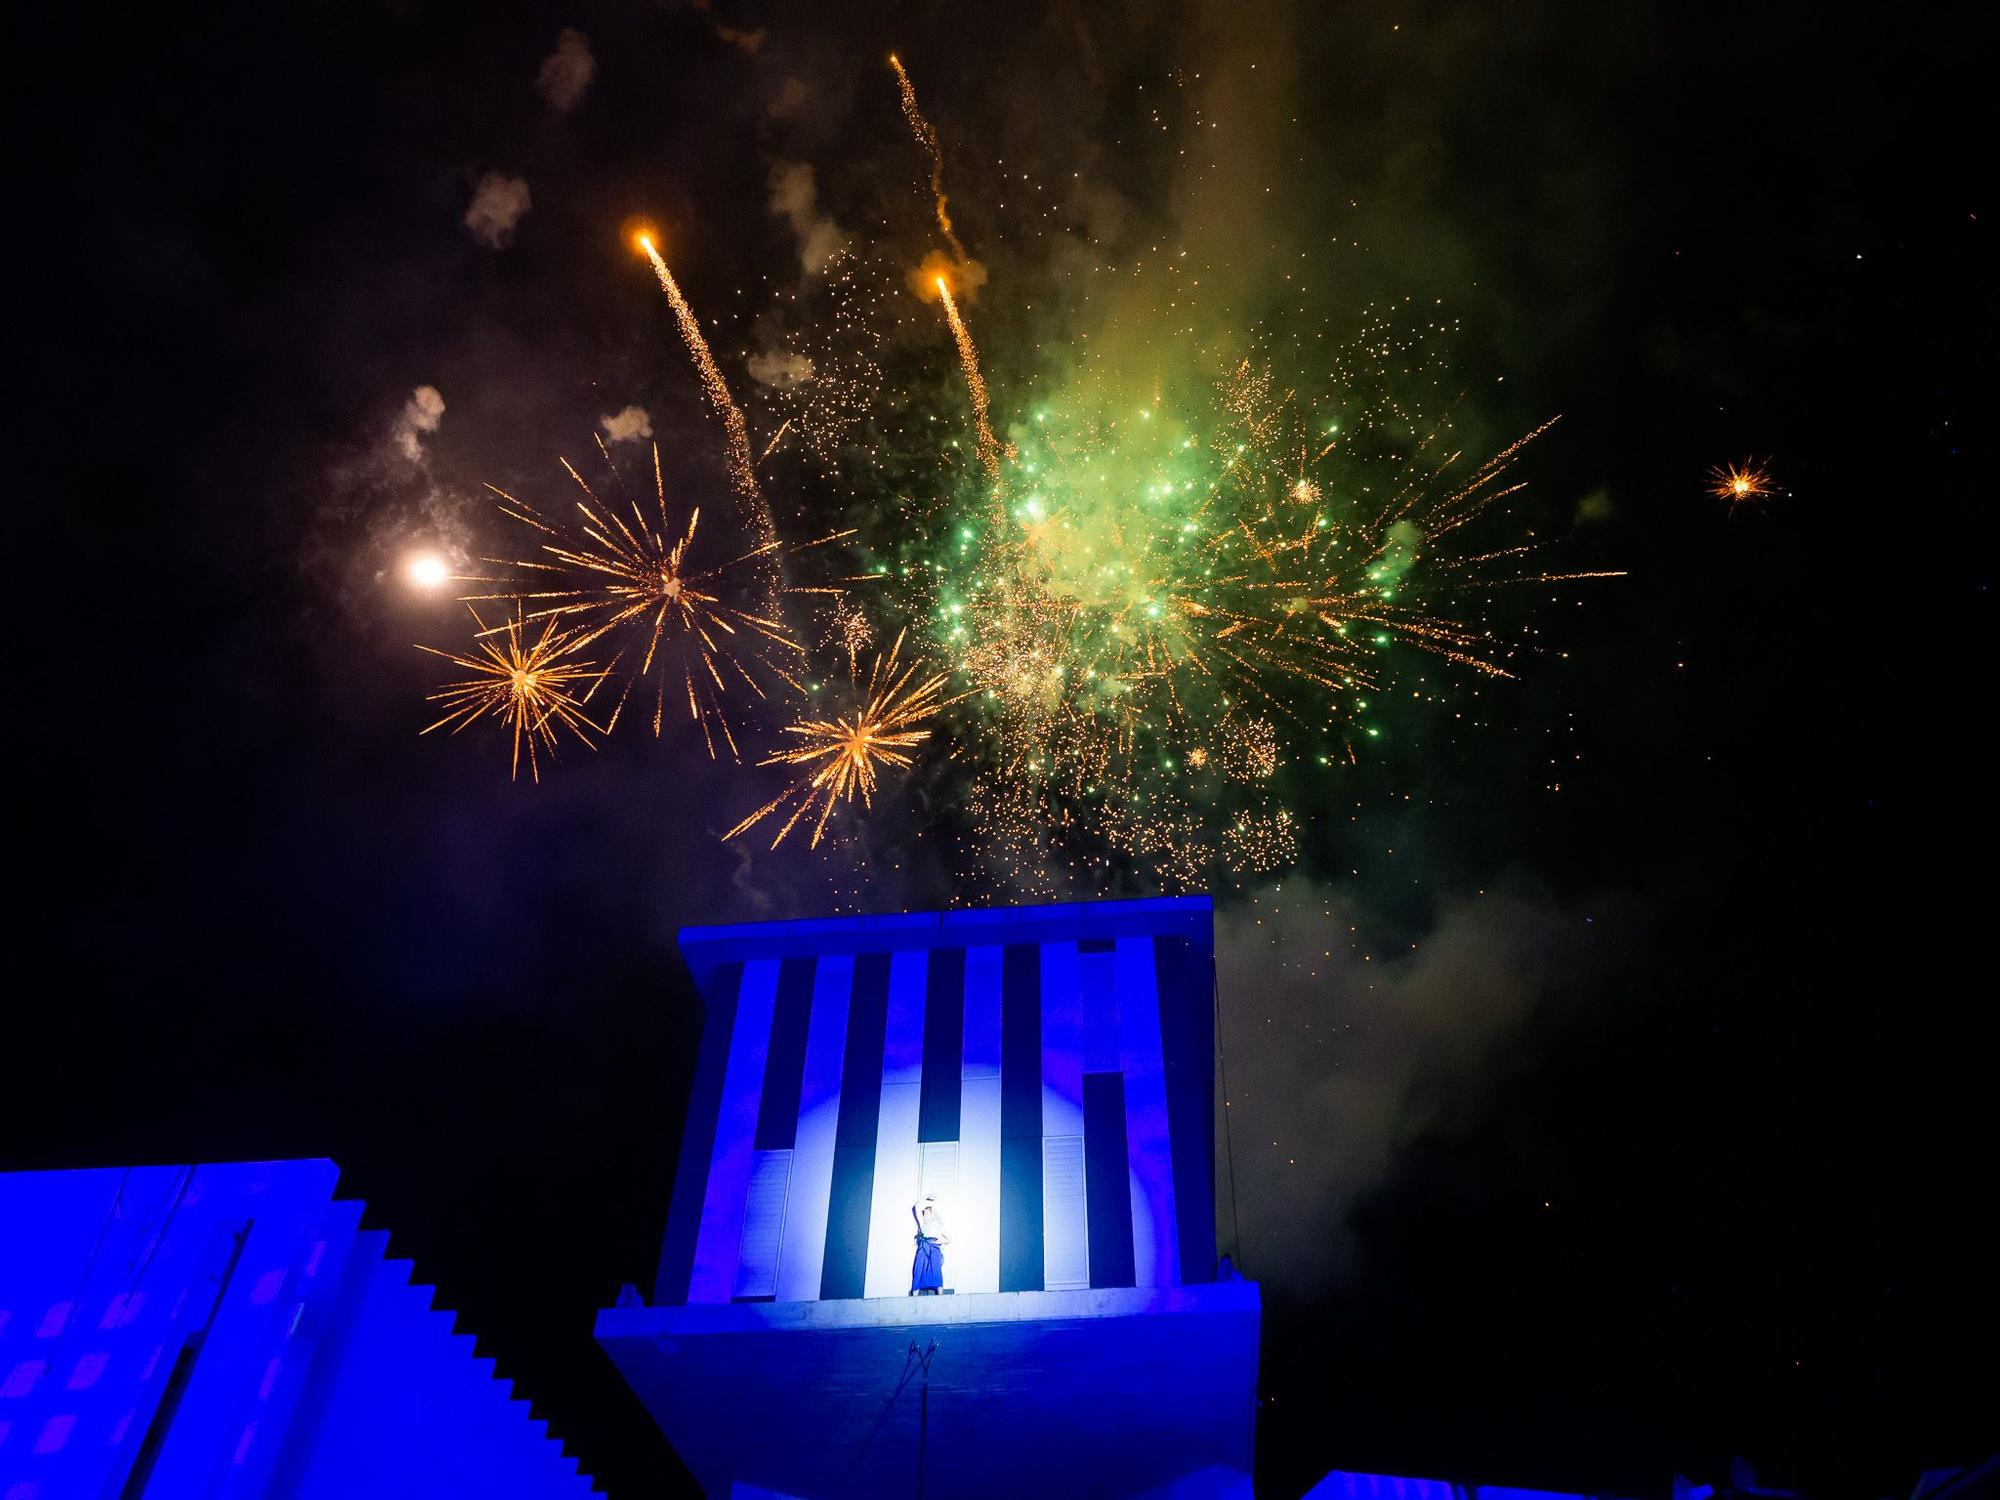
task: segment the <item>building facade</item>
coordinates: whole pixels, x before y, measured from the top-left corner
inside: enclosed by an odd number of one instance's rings
[[[927,1482],[951,1494],[1248,1494],[1258,1310],[1255,1286],[1216,1275],[1213,918],[1206,898],[1182,898],[685,929],[680,947],[707,1009],[704,1034],[652,1307],[606,1310],[598,1336],[710,1494],[887,1495]],[[943,1230],[942,1296],[912,1297],[917,1205],[931,1199]]]
[[[914,1202],[932,1194],[949,1233],[946,1284],[958,1294],[1181,1284],[1214,1279],[1213,962],[1206,900],[1167,900],[682,930],[679,942],[708,1012],[702,1054],[654,1301],[698,1304],[757,1298],[791,1302],[899,1295],[909,1290]]]

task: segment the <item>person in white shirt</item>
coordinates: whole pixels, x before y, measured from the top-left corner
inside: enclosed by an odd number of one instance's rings
[[[912,1210],[916,1225],[916,1244],[910,1295],[938,1295],[942,1288],[942,1247],[950,1242],[936,1207],[935,1196],[927,1194]]]

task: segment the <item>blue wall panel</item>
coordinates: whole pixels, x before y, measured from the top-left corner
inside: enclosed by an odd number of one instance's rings
[[[868,953],[856,958],[848,1025],[820,1298],[860,1297],[864,1295],[889,988],[890,958],[887,953]]]
[[[817,961],[809,957],[790,957],[782,962],[754,1145],[758,1151],[788,1149],[795,1144],[807,1038]]]
[[[964,1038],[966,953],[964,949],[938,949],[931,952],[927,982],[919,1128],[919,1142],[943,1142],[959,1140],[962,1078],[961,1056]]]
[[[1001,1093],[1002,1115],[999,1290],[1004,1291],[1041,1290],[1043,1283],[1043,1179],[1041,1054],[1041,947],[1035,944],[1009,944],[1003,952],[1001,1008]]]
[[[1089,1235],[1089,1271],[1091,1287],[1119,1287],[1135,1285],[1132,1207],[1126,1127],[1126,1101],[1123,1075],[1115,1072],[1085,1073],[1083,1080],[1084,1133]]]
[[[1181,1275],[1184,1282],[1212,1281],[1217,1260],[1214,1223],[1214,1116],[1213,953],[1194,953],[1185,937],[1164,936],[1154,939],[1172,1152]]]

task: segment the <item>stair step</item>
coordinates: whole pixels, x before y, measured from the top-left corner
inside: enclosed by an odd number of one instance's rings
[[[602,1493],[506,1374],[494,1355],[480,1353],[474,1331],[461,1329],[458,1311],[439,1302],[436,1285],[416,1280],[412,1261],[388,1255],[389,1236],[381,1231],[353,1231],[348,1275],[361,1275],[348,1317],[355,1325],[354,1351],[359,1361],[344,1367],[319,1436],[325,1453],[349,1459],[333,1467],[348,1477],[373,1471],[394,1479],[395,1493],[451,1494],[462,1484],[464,1455],[475,1452],[519,1480],[494,1492],[497,1500],[516,1494],[546,1497]],[[358,1223],[359,1207],[342,1204],[325,1219],[326,1232],[346,1234]],[[324,1500],[325,1490],[308,1488],[313,1500]]]

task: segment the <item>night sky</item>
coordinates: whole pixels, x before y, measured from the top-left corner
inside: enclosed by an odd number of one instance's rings
[[[1258,1487],[1296,1496],[1330,1467],[1658,1495],[1674,1471],[1718,1475],[1734,1453],[1825,1496],[1905,1494],[1918,1471],[2000,1447],[1991,1199],[1992,522],[1990,172],[1991,7],[1641,4],[693,5],[617,0],[448,8],[407,1],[40,16],[17,51],[13,328],[12,1040],[0,1054],[8,1168],[321,1155],[613,1495],[694,1492],[588,1333],[623,1281],[651,1285],[700,1013],[671,945],[679,924],[1006,898],[937,852],[956,810],[935,773],[893,781],[869,824],[820,852],[725,845],[718,835],[780,782],[706,756],[696,735],[628,732],[511,784],[500,734],[418,738],[440,669],[411,643],[463,644],[458,605],[402,577],[411,549],[492,546],[491,482],[550,496],[604,417],[642,406],[678,489],[721,485],[721,444],[660,294],[618,227],[650,216],[754,426],[771,430],[749,362],[808,305],[816,229],[917,260],[931,207],[884,55],[906,59],[943,143],[957,229],[991,274],[971,307],[1000,403],[1090,315],[1058,294],[1078,243],[1122,262],[1192,246],[1238,309],[1289,273],[1317,319],[1409,298],[1450,304],[1461,427],[1486,452],[1560,412],[1522,461],[1518,512],[1568,565],[1630,574],[1523,606],[1541,650],[1516,683],[1480,687],[1476,729],[1415,709],[1358,765],[1294,793],[1312,825],[1296,869],[1216,889],[1230,1123],[1222,1234],[1266,1292]],[[869,476],[834,482],[781,462],[769,479],[782,526],[843,524],[885,493]],[[926,311],[893,341],[925,412],[963,401],[948,341]],[[1782,494],[1737,510],[1706,493],[1711,465],[1764,459]],[[1220,122],[1205,178],[1187,166],[1194,117]],[[1154,889],[1129,862],[1072,894]],[[809,200],[773,189],[784,162],[813,168]]]

